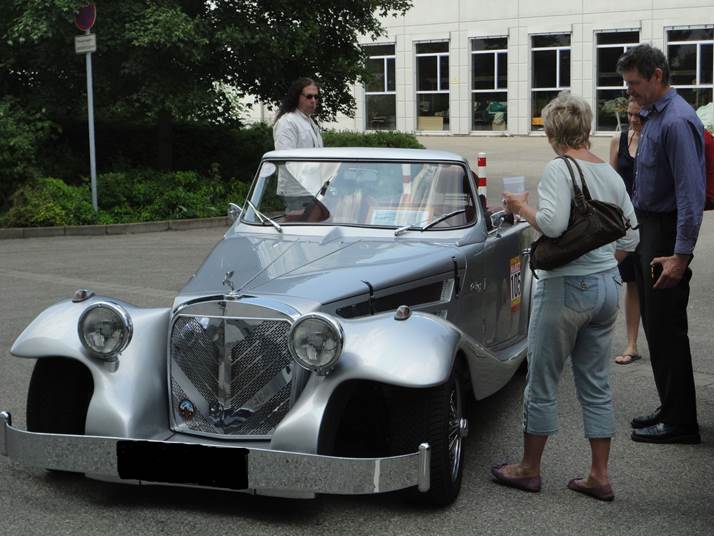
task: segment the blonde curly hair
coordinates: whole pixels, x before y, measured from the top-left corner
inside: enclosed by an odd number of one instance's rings
[[[590,132],[593,115],[589,104],[583,99],[568,92],[561,92],[558,96],[549,102],[543,109],[541,113],[545,132],[556,152],[561,153],[568,148],[578,149],[584,147],[590,149]]]

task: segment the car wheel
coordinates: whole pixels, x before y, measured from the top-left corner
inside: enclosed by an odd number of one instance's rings
[[[460,489],[463,472],[464,454],[463,450],[464,416],[463,383],[456,369],[444,384],[412,396],[413,392],[402,400],[407,403],[398,411],[400,421],[395,430],[394,446],[399,453],[416,452],[420,443],[428,442],[431,448],[430,489],[426,493],[410,490],[409,499],[415,502],[435,506],[445,506],[451,504],[457,497]],[[405,430],[409,426],[412,430]]]
[[[76,360],[52,357],[37,359],[29,385],[26,416],[28,430],[33,432],[84,435],[86,416],[93,389],[93,383],[91,375],[86,367]]]

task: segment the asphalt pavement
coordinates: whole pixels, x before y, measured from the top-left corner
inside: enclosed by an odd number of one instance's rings
[[[553,534],[712,535],[714,521],[714,364],[710,356],[714,341],[712,326],[714,269],[707,261],[714,253],[714,214],[706,213],[695,256],[689,319],[703,444],[691,446],[638,444],[628,439],[630,417],[651,411],[658,403],[643,335],[640,344],[644,359],[631,365],[611,367],[618,432],[611,453],[611,477],[616,496],[614,503],[600,503],[566,489],[567,480],[587,473],[589,456],[587,441],[583,437],[580,412],[569,368],[562,377],[559,399],[560,432],[550,439],[543,461],[543,490],[538,494],[528,494],[496,485],[489,478],[490,465],[517,459],[521,448],[521,395],[525,379],[520,373],[497,395],[469,405],[471,433],[465,442],[465,471],[461,493],[456,503],[447,509],[427,510],[404,504],[397,494],[357,497],[328,496],[306,501],[256,497],[235,493],[167,487],[137,487],[106,483],[19,466],[0,456],[0,534],[257,534]],[[15,423],[24,427],[25,398],[33,362],[9,356],[9,347],[25,326],[46,307],[71,295],[75,288],[84,287],[143,306],[165,306],[223,234],[221,228],[130,235],[39,238],[0,240],[0,409],[12,412]],[[421,139],[429,147],[450,149],[474,160],[478,151],[488,152],[490,201],[499,201],[501,176],[523,175],[533,196],[540,171],[552,154],[543,138],[435,138]],[[616,331],[613,353],[625,346],[624,322],[621,318]],[[593,147],[605,157],[608,139],[596,139]]]

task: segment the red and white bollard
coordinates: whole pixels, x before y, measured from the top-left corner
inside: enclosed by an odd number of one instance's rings
[[[477,159],[477,175],[478,179],[477,188],[477,194],[487,200],[487,167],[486,152],[479,152]]]

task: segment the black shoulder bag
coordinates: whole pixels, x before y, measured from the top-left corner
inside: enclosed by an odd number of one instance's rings
[[[562,235],[556,238],[552,238],[542,235],[531,244],[530,267],[532,271],[536,269],[549,270],[562,266],[595,249],[623,237],[631,226],[628,219],[624,217],[622,209],[614,204],[592,199],[579,164],[571,157],[565,155],[557,157],[564,160],[570,173],[574,194],[572,199],[568,226]],[[582,190],[577,184],[570,160],[574,163],[580,175]]]

